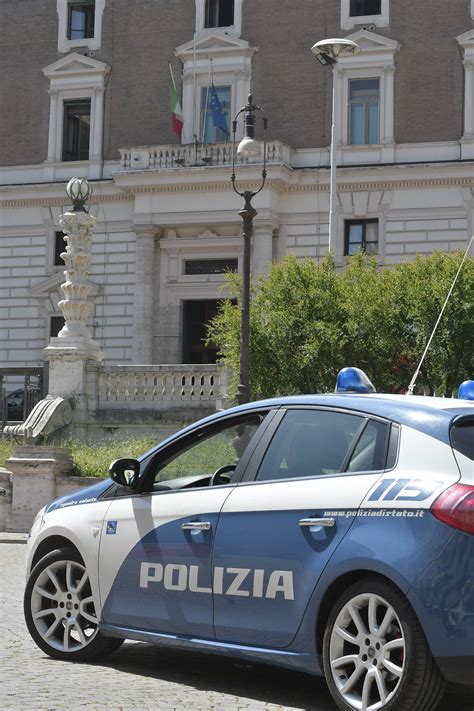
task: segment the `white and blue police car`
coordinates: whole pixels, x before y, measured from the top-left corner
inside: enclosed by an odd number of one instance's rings
[[[49,504],[37,514],[28,543],[28,576],[24,604],[27,626],[36,644],[53,658],[90,661],[117,649],[125,638],[259,661],[324,676],[339,709],[433,710],[440,700],[446,680],[474,683],[474,407],[474,381],[467,381],[460,389],[461,399],[376,394],[361,370],[344,368],[335,394],[283,397],[232,408],[195,423],[156,446],[138,460],[122,459],[112,463],[108,480]]]

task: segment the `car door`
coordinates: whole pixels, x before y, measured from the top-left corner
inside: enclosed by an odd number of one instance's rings
[[[161,451],[149,463],[143,476],[149,481],[143,494],[120,496],[112,501],[104,525],[100,547],[99,572],[103,623],[117,627],[125,627],[149,631],[213,637],[212,588],[211,554],[219,513],[234,484],[209,485],[212,474],[221,466],[229,466],[237,478],[242,467],[245,451],[262,423],[265,413],[258,412],[243,415],[201,428]]]
[[[323,570],[333,553],[348,531],[363,497],[380,475],[386,458],[389,425],[357,414],[326,409],[296,408],[281,413],[281,420],[273,434],[267,430],[248,468],[248,475],[255,479],[241,482],[226,499],[223,506],[214,545],[214,576],[222,582],[218,590],[214,585],[214,623],[217,640],[271,647],[287,647],[295,636],[312,593]],[[373,470],[359,472],[360,468]]]

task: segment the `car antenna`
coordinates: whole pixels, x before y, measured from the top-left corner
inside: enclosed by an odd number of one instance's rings
[[[455,285],[469,251],[474,238],[473,234],[469,242],[454,279],[448,293],[438,318],[431,334],[417,368],[410,382],[406,395],[413,395],[415,384],[420,370],[433,338],[435,334]]]

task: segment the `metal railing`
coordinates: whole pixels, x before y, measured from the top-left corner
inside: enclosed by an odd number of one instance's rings
[[[34,407],[44,397],[44,366],[28,367],[0,367],[0,423],[2,430],[7,423],[24,422]]]

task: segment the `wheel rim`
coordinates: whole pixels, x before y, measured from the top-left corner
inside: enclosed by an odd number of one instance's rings
[[[48,645],[63,652],[76,652],[87,646],[96,635],[98,628],[98,622],[88,574],[85,567],[76,561],[62,560],[49,565],[40,573],[33,587],[31,598],[31,612],[34,624],[39,634]]]
[[[383,708],[394,696],[402,680],[405,671],[406,643],[400,620],[393,607],[381,596],[369,593],[356,596],[348,601],[338,614],[331,632],[329,647],[329,659],[332,676],[337,689],[345,702],[355,709],[370,711]]]

